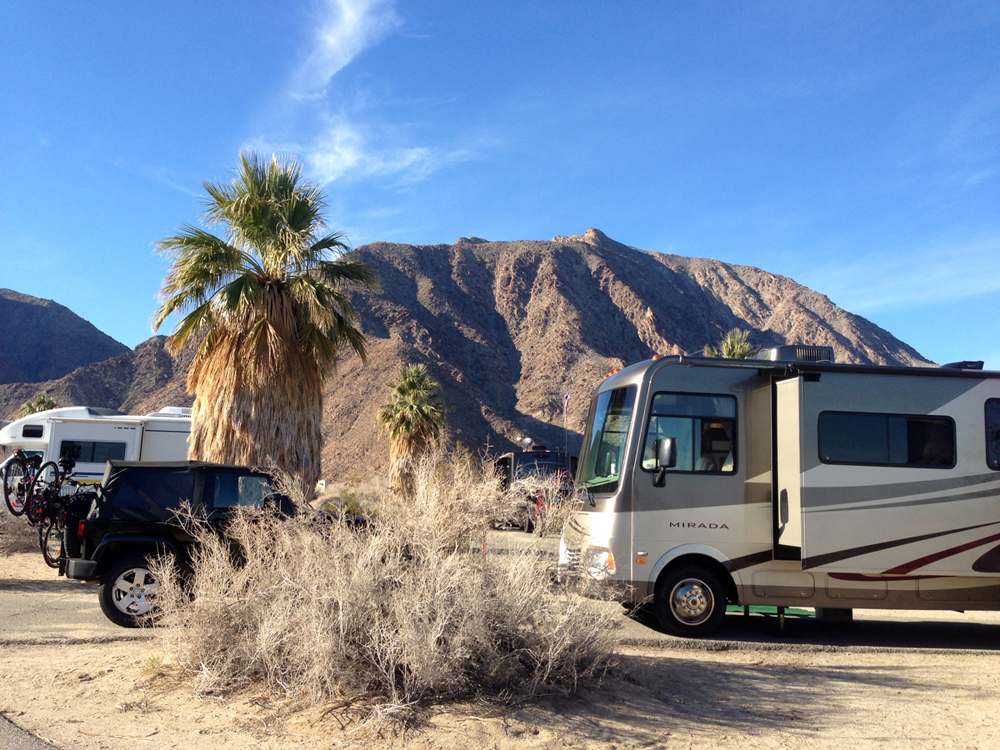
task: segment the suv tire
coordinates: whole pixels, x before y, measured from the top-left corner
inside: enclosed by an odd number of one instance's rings
[[[155,607],[155,600],[159,590],[159,581],[154,578],[150,570],[149,559],[143,555],[131,555],[120,559],[108,568],[101,580],[98,595],[101,609],[109,620],[122,627],[139,627]]]

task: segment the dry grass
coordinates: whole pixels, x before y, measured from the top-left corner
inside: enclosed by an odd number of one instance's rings
[[[539,504],[540,508],[535,519],[533,532],[536,536],[549,537],[559,537],[573,512],[579,509],[581,501],[573,496],[563,481],[556,475],[539,476],[529,475],[517,480],[510,489],[512,496],[511,501],[521,509],[526,499]],[[523,510],[518,510],[519,516],[523,516]]]
[[[439,455],[423,460],[414,470],[413,495],[408,499],[386,492],[371,497],[374,518],[366,528],[353,528],[342,521],[324,522],[309,512],[285,521],[260,512],[243,512],[231,519],[226,542],[200,525],[195,531],[202,541],[188,595],[166,565],[162,567],[160,638],[165,651],[194,677],[199,693],[217,693],[253,684],[305,703],[355,708],[366,720],[413,717],[415,708],[433,701],[477,699],[516,701],[543,692],[572,692],[580,683],[603,675],[615,646],[611,619],[590,601],[553,586],[548,561],[531,549],[508,555],[482,554],[487,532],[510,512],[508,496],[500,490],[498,480],[468,456],[446,459]]]
[[[0,555],[5,556],[16,553],[27,552],[39,552],[38,534],[36,529],[28,525],[24,518],[18,518],[11,516],[5,505],[0,499]]]

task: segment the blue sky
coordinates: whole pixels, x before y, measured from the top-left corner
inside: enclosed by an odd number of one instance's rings
[[[494,3],[337,0],[142,3],[5,2],[0,13],[0,286],[59,301],[130,347],[146,339],[167,262],[153,253],[153,243],[200,215],[201,180],[226,178],[242,147],[296,154],[329,193],[331,222],[356,245],[379,240],[419,244],[450,243],[463,235],[510,241],[580,234],[593,225],[623,243],[646,249],[751,265],[793,278],[882,326],[934,361],[981,359],[1000,370],[1000,4],[993,2],[572,2]]]

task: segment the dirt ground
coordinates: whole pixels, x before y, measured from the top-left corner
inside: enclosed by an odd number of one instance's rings
[[[0,596],[50,602],[53,613],[72,599],[83,620],[93,617],[96,624],[22,632],[12,626],[0,631],[0,714],[57,747],[83,750],[133,748],[197,750],[366,747],[525,750],[537,748],[853,748],[1000,748],[1000,647],[946,651],[926,642],[919,648],[798,643],[689,642],[661,637],[654,646],[623,646],[621,674],[570,698],[544,697],[526,705],[500,709],[484,705],[448,705],[428,709],[422,722],[403,733],[361,731],[347,708],[323,707],[299,712],[257,693],[198,699],[146,633],[103,629],[92,595],[55,578],[36,553],[24,553],[0,558]],[[1000,619],[990,614],[982,619],[987,644]]]

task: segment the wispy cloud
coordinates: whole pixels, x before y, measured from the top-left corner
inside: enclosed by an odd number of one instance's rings
[[[293,76],[289,92],[292,97],[298,99],[320,98],[334,75],[346,66],[355,57],[401,25],[401,21],[394,8],[392,0],[324,0],[321,10],[314,48]]]
[[[939,242],[927,247],[908,251],[900,249],[890,255],[868,256],[847,263],[831,262],[801,275],[801,282],[827,295],[838,305],[854,312],[864,313],[877,310],[904,309],[928,303],[958,300],[1000,291],[1000,236],[991,236],[961,243]]]
[[[364,135],[360,127],[344,120],[329,126],[316,143],[305,151],[305,159],[312,173],[322,181],[353,180],[375,177],[393,177],[398,184],[419,181],[446,164],[464,160],[468,155],[462,150],[449,151],[423,146],[404,147],[392,146],[381,146]],[[382,142],[392,139],[377,138]]]

